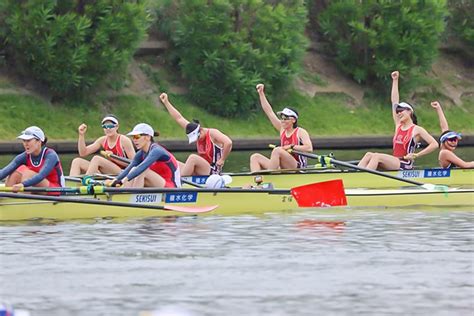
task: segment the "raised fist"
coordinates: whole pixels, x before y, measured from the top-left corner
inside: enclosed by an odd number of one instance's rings
[[[431,106],[435,109],[440,109],[441,107],[440,103],[437,101],[433,101],[432,103],[431,101]]]
[[[399,72],[397,71],[395,71],[391,73],[391,76],[393,80],[395,80],[399,79]]]
[[[80,135],[84,135],[86,133],[87,129],[87,125],[83,123],[84,124],[81,124],[78,128],[78,132]]]
[[[168,102],[168,95],[165,93],[161,93],[159,97],[160,97],[161,102],[165,103]]]
[[[263,93],[264,89],[264,84],[257,84],[256,88],[258,92],[259,93]]]

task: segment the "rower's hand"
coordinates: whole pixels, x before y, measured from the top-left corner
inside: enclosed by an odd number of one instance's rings
[[[104,181],[104,185],[108,187],[118,187],[122,186],[122,181],[115,179],[109,179]]]
[[[289,145],[285,145],[281,147],[286,151],[290,151],[288,150],[293,149],[291,144]]]
[[[161,93],[159,97],[162,103],[164,104],[168,102],[168,95],[165,93]]]
[[[216,165],[220,168],[222,169],[222,167],[223,167],[225,163],[225,159],[220,158],[220,159],[216,161]]]
[[[395,71],[391,73],[391,76],[393,80],[398,80],[399,78],[399,71]]]
[[[419,156],[415,153],[410,153],[406,155],[403,158],[406,160],[414,160]]]
[[[103,151],[106,157],[109,158],[110,158],[110,156],[114,153],[112,151],[108,150],[104,151]]]
[[[256,89],[259,94],[265,93],[264,92],[264,84],[257,84]]]
[[[437,101],[433,101],[432,103],[431,101],[431,106],[435,109],[437,110],[442,108],[441,107],[441,106],[439,102]]]
[[[83,136],[83,134],[84,136],[87,130],[87,125],[83,123],[84,124],[81,124],[78,128],[78,133]]]
[[[12,191],[16,193],[22,191],[23,191],[24,185],[21,183],[17,183],[19,184],[14,184],[12,187]]]

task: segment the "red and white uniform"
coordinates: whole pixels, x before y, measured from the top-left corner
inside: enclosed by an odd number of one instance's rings
[[[198,139],[196,144],[198,155],[205,159],[211,166],[215,166],[217,161],[222,157],[222,150],[224,149],[213,142],[210,135],[211,129],[208,129],[203,139]]]
[[[124,149],[121,144],[121,136],[123,135],[118,135],[118,137],[116,143],[114,147],[111,147],[109,146],[107,136],[105,139],[102,145],[102,146],[105,151],[109,151],[116,155],[121,157],[128,158]],[[110,160],[113,162],[118,165],[114,160]]]
[[[148,168],[160,175],[166,182],[165,187],[175,188],[180,186],[180,181],[179,165],[177,161],[174,156],[168,151],[162,147],[155,143],[150,146],[150,151],[154,149],[157,150],[159,149],[164,151],[168,154],[170,158],[166,161],[156,161]],[[143,161],[145,159],[145,155],[141,155]]]
[[[297,126],[289,137],[286,135],[285,131],[282,131],[280,135],[280,146],[291,145],[303,145],[302,139],[298,137],[298,132],[299,128]],[[300,155],[295,154],[291,154],[297,162],[297,167],[300,168],[305,168],[307,165],[307,158]]]
[[[415,139],[413,135],[413,131],[416,125],[412,125],[406,130],[402,130],[401,124],[399,125],[393,138],[393,156],[394,156],[400,159],[400,168],[405,170],[406,169],[413,169],[413,160],[404,160],[403,157],[410,153],[414,153],[416,148],[416,144]]]

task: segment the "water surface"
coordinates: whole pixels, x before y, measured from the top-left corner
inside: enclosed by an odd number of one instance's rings
[[[226,217],[185,217],[177,219],[149,219],[118,221],[101,220],[85,222],[46,223],[0,226],[0,298],[13,303],[16,307],[30,310],[34,315],[139,315],[141,311],[163,311],[156,314],[178,315],[472,315],[474,310],[474,280],[473,213],[468,211],[431,209],[400,210],[375,208],[269,214],[260,217],[248,216]]]

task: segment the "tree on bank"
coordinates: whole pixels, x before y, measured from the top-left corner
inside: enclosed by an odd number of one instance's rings
[[[444,20],[447,13],[446,0],[432,0],[418,1],[414,0],[394,1],[386,0],[372,1],[335,0],[328,2],[325,10],[320,13],[317,20],[320,26],[320,31],[328,44],[328,53],[335,57],[336,62],[342,70],[349,74],[357,81],[371,84],[388,79],[386,74],[396,69],[409,76],[429,69],[438,52],[438,43],[444,30]]]
[[[40,1],[36,0],[3,0],[1,11],[6,17],[0,29],[4,29],[4,35],[6,39],[7,61],[15,66],[22,73],[33,77],[47,86],[55,96],[61,98],[81,95],[95,87],[112,73],[124,71],[138,45],[145,36],[149,21],[144,1],[108,0],[63,0],[59,1],[47,0]]]
[[[191,96],[196,103],[217,114],[225,116],[247,115],[249,110],[256,109],[255,86],[258,82],[264,82],[270,90],[284,90],[293,74],[297,72],[307,45],[304,33],[306,22],[306,9],[302,0],[286,1],[272,1],[279,3],[274,4],[261,0],[218,0],[214,1],[196,0],[169,1],[161,10],[162,30],[166,30],[174,46],[173,54],[176,58],[181,72],[188,81]]]

